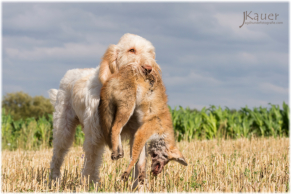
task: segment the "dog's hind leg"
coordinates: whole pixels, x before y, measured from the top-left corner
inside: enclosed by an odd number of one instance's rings
[[[55,111],[53,114],[53,123],[54,127],[53,132],[53,155],[52,160],[50,165],[51,171],[51,177],[54,181],[55,180],[60,177],[60,169],[63,162],[65,156],[73,142],[75,133],[75,129],[77,125],[79,122],[74,111],[69,103],[69,100],[65,99],[61,102],[57,103],[55,107]]]

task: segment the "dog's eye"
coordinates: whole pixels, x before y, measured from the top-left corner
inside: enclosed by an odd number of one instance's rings
[[[154,158],[158,155],[154,153],[152,156]]]
[[[168,157],[168,156],[163,154],[163,157],[167,159]]]
[[[129,52],[133,52],[134,54],[135,50],[134,49],[130,49]]]

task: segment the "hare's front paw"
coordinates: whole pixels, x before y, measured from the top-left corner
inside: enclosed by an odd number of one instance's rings
[[[113,160],[118,160],[119,158],[123,158],[124,157],[124,153],[122,149],[120,150],[119,148],[118,151],[112,151],[111,158]]]
[[[118,151],[113,151],[111,155],[111,159],[114,160],[118,160],[119,159],[119,155]]]

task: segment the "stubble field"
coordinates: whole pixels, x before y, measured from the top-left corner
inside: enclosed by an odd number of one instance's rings
[[[177,143],[188,163],[187,167],[171,161],[157,177],[150,176],[150,161],[148,157],[147,174],[147,182],[143,192],[289,192],[289,138],[253,138],[255,139],[221,140],[198,140],[189,142],[185,141]],[[84,161],[84,153],[81,147],[73,147],[68,154],[62,167],[62,179],[58,182],[49,187],[49,166],[52,154],[52,149],[44,149],[37,151],[10,151],[6,150],[2,151],[1,181],[2,192],[97,192],[133,192],[131,188],[133,182],[130,178],[126,183],[120,180],[120,176],[127,166],[129,162],[129,147],[125,145],[125,158],[113,162],[110,158],[110,151],[106,150],[100,175],[101,179],[98,186],[90,184],[86,181],[81,181],[81,172]]]

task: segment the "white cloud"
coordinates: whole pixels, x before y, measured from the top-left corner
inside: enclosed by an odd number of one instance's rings
[[[2,89],[8,93],[11,93],[21,91],[25,91],[25,88],[21,86],[20,87],[17,83],[17,85],[9,84],[4,84]]]
[[[279,86],[276,85],[271,83],[262,83],[261,85],[260,83],[260,88],[263,92],[268,93],[276,93],[288,95],[289,91],[289,90],[290,89]]]
[[[254,30],[254,29],[249,28],[246,24],[239,28],[239,26],[241,26],[243,22],[243,12],[240,12],[236,13],[217,13],[214,15],[220,25],[224,27],[225,33],[230,34],[232,39],[234,38],[239,39],[250,41],[255,41],[255,42],[259,41],[263,41],[270,38],[266,32],[261,30],[258,28]],[[231,33],[227,32],[227,30],[232,32]]]
[[[101,56],[104,52],[106,49],[106,47],[102,45],[98,44],[81,44],[71,43],[67,43],[60,47],[37,47],[30,50],[25,49],[9,48],[4,48],[4,52],[5,52],[8,58],[12,58],[20,60],[31,61],[39,61],[48,59],[61,60],[59,59],[64,60],[68,59],[73,60],[81,58],[86,59],[84,58],[88,58],[92,59],[97,55]]]
[[[126,32],[135,33],[142,36],[151,41],[156,48],[157,60],[161,66],[171,105],[180,105],[200,108],[212,104],[237,108],[245,105],[254,106],[269,103],[279,103],[283,100],[287,101],[288,97],[288,10],[285,4],[233,3],[126,3],[22,3],[3,3],[3,10],[3,94],[19,89],[32,94],[46,94],[45,90],[58,87],[60,80],[66,71],[73,68],[96,67],[109,44],[116,44],[121,36]],[[242,14],[244,10],[270,11],[279,13],[284,24],[280,26],[272,26],[246,25],[239,29],[242,22]]]
[[[177,86],[186,87],[184,86],[190,87],[194,84],[209,85],[216,86],[220,85],[222,82],[206,74],[199,74],[192,71],[187,75],[185,76],[170,76],[168,75],[163,77],[165,84],[166,82],[167,87],[173,87]]]

